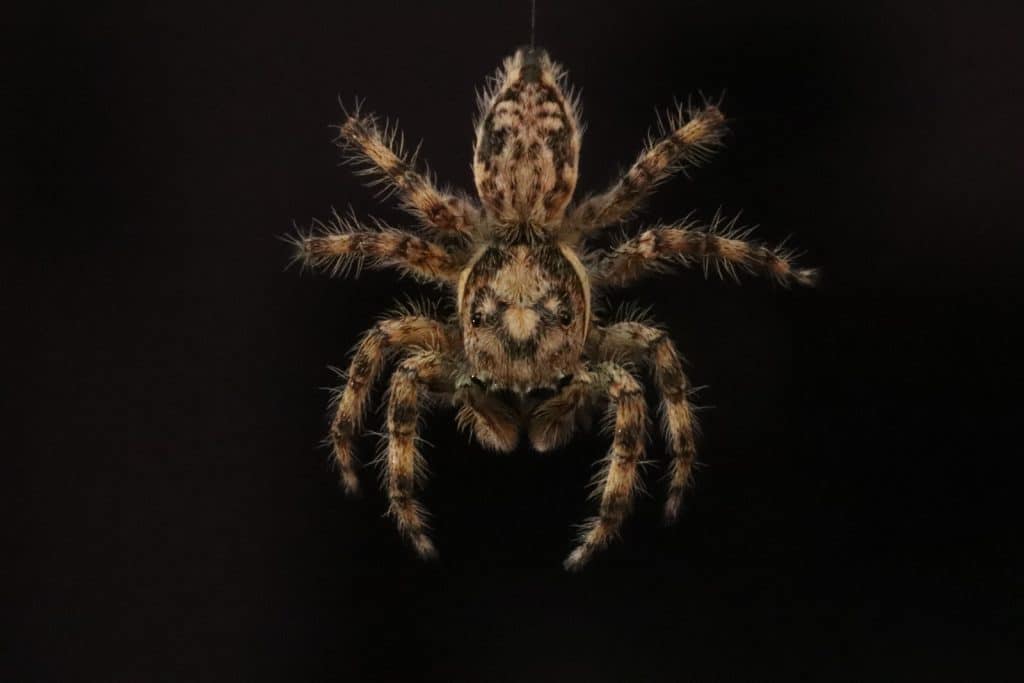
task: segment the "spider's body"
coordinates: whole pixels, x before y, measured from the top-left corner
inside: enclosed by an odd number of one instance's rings
[[[671,462],[666,516],[674,520],[693,465],[695,421],[687,383],[675,345],[661,330],[636,320],[601,325],[592,313],[592,290],[626,285],[672,263],[700,263],[733,273],[737,268],[765,273],[784,283],[812,284],[814,271],[794,268],[788,254],[746,241],[744,234],[679,224],[653,227],[605,252],[583,252],[585,240],[629,217],[651,190],[674,171],[700,163],[721,141],[726,121],[715,105],[674,114],[625,175],[607,191],[570,206],[577,179],[581,128],[574,100],[566,93],[563,71],[541,49],[522,48],[506,61],[480,103],[473,166],[479,202],[439,190],[395,141],[395,132],[356,112],[340,126],[342,144],[378,179],[400,194],[404,204],[437,238],[437,242],[381,225],[372,230],[339,218],[315,234],[297,238],[301,258],[311,265],[338,269],[365,259],[447,286],[456,303],[452,321],[413,312],[377,323],[356,348],[332,423],[330,440],[348,492],[358,488],[352,442],[360,430],[371,387],[392,351],[403,358],[389,384],[385,468],[391,515],[422,556],[434,554],[414,492],[422,470],[416,442],[421,400],[426,392],[448,396],[458,409],[458,420],[484,447],[505,452],[513,450],[524,434],[533,448],[544,452],[565,443],[596,408],[607,404],[614,441],[598,482],[599,514],[587,523],[565,566],[576,569],[617,534],[639,484],[638,470],[645,446],[648,417],[642,386],[633,374],[634,367],[648,367],[661,397],[661,410]]]

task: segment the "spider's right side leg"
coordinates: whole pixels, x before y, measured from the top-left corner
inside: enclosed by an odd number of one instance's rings
[[[395,349],[418,347],[440,350],[451,349],[455,331],[441,322],[422,315],[406,315],[379,322],[366,333],[356,348],[346,375],[347,381],[339,395],[329,434],[335,458],[340,470],[343,486],[347,493],[354,494],[358,489],[353,442],[362,425],[370,392],[383,367],[389,352]]]
[[[442,233],[457,235],[470,235],[481,220],[480,209],[468,198],[440,190],[427,175],[416,171],[416,154],[407,155],[397,130],[387,125],[381,130],[375,117],[354,111],[339,128],[339,146],[348,151],[356,161],[364,164],[361,174],[377,176],[377,182],[384,184],[398,192],[404,208],[422,221],[425,225]]]
[[[455,366],[450,357],[435,351],[422,351],[407,358],[394,373],[389,389],[387,419],[388,432],[385,465],[387,494],[390,500],[389,513],[395,520],[401,533],[410,540],[418,554],[424,558],[435,557],[436,551],[426,532],[426,513],[415,497],[416,480],[423,476],[423,463],[417,445],[421,398],[425,392],[451,393],[454,389]]]

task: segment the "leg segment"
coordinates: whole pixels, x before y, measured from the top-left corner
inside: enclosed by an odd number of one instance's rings
[[[662,137],[649,143],[632,166],[620,180],[604,193],[587,198],[572,211],[568,223],[585,236],[593,233],[603,227],[619,223],[633,213],[654,188],[677,171],[696,166],[705,161],[715,149],[719,147],[726,128],[724,116],[716,106],[710,105],[703,108],[685,111],[681,108],[667,117],[668,121],[661,126]]]
[[[612,363],[603,363],[591,372],[595,389],[607,394],[614,411],[614,437],[605,468],[599,480],[601,492],[599,514],[585,523],[577,546],[566,559],[564,565],[567,570],[577,570],[587,562],[594,552],[604,547],[619,533],[622,523],[631,509],[634,496],[639,484],[639,466],[645,445],[647,421],[646,406],[642,388],[635,378],[620,366]]]
[[[388,432],[385,464],[387,494],[390,500],[389,513],[395,520],[401,533],[408,538],[421,558],[430,558],[436,556],[436,550],[426,533],[425,512],[415,497],[416,481],[423,476],[423,465],[417,445],[420,399],[425,391],[450,392],[454,389],[452,381],[454,370],[452,363],[442,354],[432,351],[424,351],[411,356],[400,365],[392,379],[389,392],[387,419]]]
[[[720,275],[724,271],[735,278],[737,267],[748,272],[769,276],[785,286],[795,283],[811,287],[817,282],[817,270],[796,267],[792,252],[784,249],[775,249],[747,240],[750,231],[737,231],[729,224],[723,232],[717,220],[707,231],[685,223],[651,228],[631,239],[624,241],[594,264],[591,277],[596,285],[613,286],[626,286],[638,280],[646,273],[663,271],[671,263],[687,264],[702,263],[706,273],[712,265]]]
[[[353,441],[360,430],[371,390],[384,365],[390,351],[397,348],[420,347],[437,350],[447,350],[452,344],[453,331],[440,322],[421,315],[405,315],[397,318],[381,321],[367,332],[357,347],[347,373],[347,382],[338,397],[329,437],[332,445],[335,459],[340,469],[344,489],[352,495],[358,491]]]
[[[428,176],[416,171],[416,153],[409,155],[404,151],[404,138],[398,135],[397,129],[386,124],[382,131],[373,115],[362,115],[356,110],[339,128],[339,146],[349,152],[357,163],[362,163],[361,174],[373,176],[376,182],[398,192],[403,207],[422,221],[425,226],[447,234],[469,235],[480,221],[480,211],[470,200],[438,189]]]
[[[652,372],[657,389],[661,397],[661,417],[671,458],[668,494],[665,510],[665,519],[670,522],[677,519],[684,491],[689,483],[696,456],[695,439],[697,423],[693,408],[688,399],[690,387],[682,368],[682,361],[671,339],[662,330],[637,322],[623,322],[595,330],[593,356],[598,360],[618,359],[648,366]]]
[[[297,259],[308,265],[328,270],[333,274],[342,273],[353,267],[357,268],[368,260],[374,267],[394,267],[423,280],[452,283],[457,279],[459,270],[464,260],[464,254],[451,252],[441,246],[411,234],[382,225],[371,229],[336,216],[327,224],[319,223],[320,234],[296,237],[293,241],[298,251]]]

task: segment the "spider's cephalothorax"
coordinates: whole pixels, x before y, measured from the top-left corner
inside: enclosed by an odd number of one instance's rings
[[[463,275],[459,295],[459,312],[464,350],[470,371],[483,385],[510,389],[518,393],[527,393],[544,388],[554,388],[554,382],[574,373],[583,348],[589,312],[587,286],[579,260],[571,250],[547,241],[530,244],[497,245],[486,247]]]
[[[661,329],[636,319],[609,322],[595,321],[591,307],[592,289],[623,287],[673,264],[698,265],[735,276],[739,270],[768,275],[783,284],[814,284],[815,271],[794,266],[790,253],[747,240],[749,233],[717,218],[707,227],[685,221],[649,227],[609,250],[584,252],[585,241],[630,218],[652,189],[675,172],[700,164],[720,145],[726,121],[716,105],[670,111],[659,132],[619,180],[605,191],[570,205],[577,180],[581,127],[575,102],[566,90],[563,71],[539,48],[522,48],[506,61],[481,99],[472,166],[480,202],[437,187],[403,148],[396,129],[356,110],[340,126],[339,142],[364,173],[396,192],[427,236],[419,236],[378,222],[371,228],[336,216],[313,233],[294,238],[302,261],[339,273],[355,262],[394,267],[418,278],[444,285],[455,302],[455,319],[439,319],[422,311],[409,311],[377,323],[359,342],[338,396],[329,437],[346,491],[358,490],[353,441],[360,432],[372,386],[391,355],[400,359],[388,392],[386,447],[383,465],[391,515],[422,557],[435,554],[415,492],[423,473],[416,439],[422,400],[428,393],[447,397],[458,410],[457,419],[484,446],[504,452],[515,448],[524,434],[532,447],[543,452],[564,444],[595,409],[606,407],[613,445],[598,480],[599,510],[584,526],[578,544],[566,560],[567,568],[578,568],[619,533],[639,485],[639,468],[645,448],[648,418],[643,389],[633,370],[647,368],[659,393],[669,466],[666,518],[675,519],[693,467],[695,422],[688,384],[676,346]]]

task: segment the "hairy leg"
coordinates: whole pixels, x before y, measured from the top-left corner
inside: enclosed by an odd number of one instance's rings
[[[417,444],[421,397],[427,391],[450,393],[453,389],[454,365],[445,355],[432,351],[424,351],[411,356],[402,363],[393,376],[389,390],[387,420],[388,431],[385,464],[387,494],[390,500],[389,513],[395,520],[401,533],[408,538],[420,556],[426,558],[435,557],[436,551],[426,532],[425,512],[415,497],[417,479],[422,478],[424,468]]]
[[[750,231],[736,231],[731,223],[722,230],[718,220],[709,229],[701,229],[685,223],[675,225],[654,227],[620,244],[593,264],[591,274],[595,285],[612,286],[626,286],[636,281],[646,274],[663,271],[670,264],[703,264],[706,273],[711,266],[721,274],[723,270],[735,278],[737,269],[770,277],[787,286],[792,283],[811,286],[817,282],[816,269],[796,267],[791,251],[779,248],[774,249],[747,239]]]
[[[624,176],[605,192],[586,199],[572,210],[567,225],[586,236],[604,227],[616,224],[629,217],[652,191],[675,172],[696,166],[705,161],[715,149],[721,146],[721,141],[726,129],[725,117],[716,106],[709,105],[702,108],[685,110],[681,108],[669,114],[666,121],[660,125],[662,135],[658,140],[651,140]]]
[[[454,284],[467,255],[458,251],[453,251],[409,233],[382,225],[370,229],[336,215],[329,223],[318,223],[319,233],[310,235],[300,235],[291,240],[297,249],[297,259],[310,266],[327,270],[333,274],[342,273],[353,267],[357,268],[368,261],[373,267],[395,267],[422,280]]]
[[[631,509],[634,496],[640,484],[639,467],[645,446],[647,421],[646,405],[641,384],[627,371],[615,363],[602,363],[591,372],[594,390],[603,392],[609,398],[613,413],[614,424],[613,441],[604,469],[599,480],[600,496],[599,513],[584,524],[578,545],[565,560],[564,566],[569,570],[578,570],[590,559],[594,552],[602,548],[618,535],[624,520]]]
[[[358,488],[353,442],[361,427],[370,393],[375,382],[383,368],[389,352],[395,349],[418,347],[443,351],[452,348],[455,331],[438,321],[422,315],[407,315],[381,321],[368,331],[357,346],[346,375],[347,381],[338,396],[335,412],[330,429],[330,437],[335,459],[340,469],[344,489],[351,494],[357,493]]]
[[[422,221],[425,226],[446,234],[467,235],[473,233],[480,220],[480,211],[468,198],[438,189],[428,175],[416,171],[417,153],[407,154],[404,149],[404,138],[398,134],[397,129],[386,124],[382,131],[373,115],[363,115],[356,111],[339,126],[339,145],[351,154],[354,160],[363,164],[362,174],[375,177],[376,181],[399,193],[403,207]]]
[[[671,459],[667,501],[665,507],[665,519],[670,522],[677,519],[684,491],[689,484],[696,456],[695,437],[697,422],[693,407],[687,398],[691,388],[682,368],[682,362],[674,344],[665,332],[654,327],[637,322],[623,322],[597,329],[592,336],[592,354],[595,359],[626,361],[648,367],[652,373],[661,401],[660,411]]]

